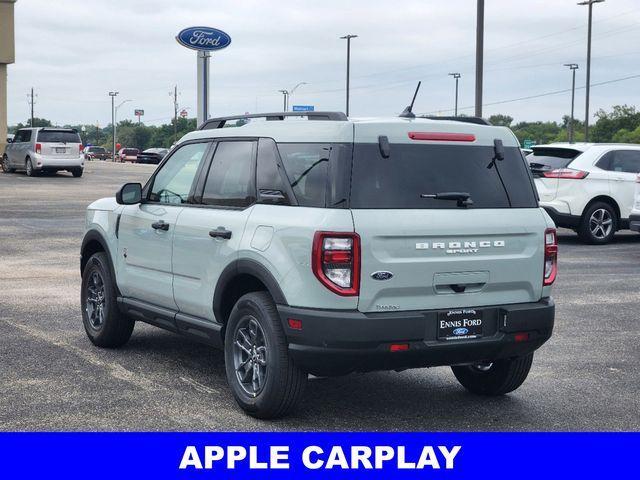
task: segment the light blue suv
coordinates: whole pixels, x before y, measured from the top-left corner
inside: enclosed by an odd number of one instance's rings
[[[180,140],[146,184],[125,184],[114,198],[99,199],[88,207],[81,255],[83,324],[91,342],[100,347],[117,347],[128,341],[136,321],[146,322],[224,349],[228,382],[239,405],[252,416],[269,419],[286,414],[301,400],[308,373],[321,376],[363,371],[448,365],[463,386],[477,394],[500,395],[516,389],[527,377],[535,351],[552,335],[555,307],[549,291],[558,271],[555,225],[539,205],[531,176],[512,131],[473,119],[469,122],[412,118],[351,119],[333,111],[301,114],[281,113],[213,119]]]

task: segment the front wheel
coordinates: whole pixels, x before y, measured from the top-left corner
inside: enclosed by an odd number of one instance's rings
[[[81,293],[82,318],[86,333],[93,344],[100,347],[113,348],[124,345],[129,339],[132,333],[135,322],[118,311],[116,286],[110,272],[108,256],[103,252],[98,252],[90,257],[82,274]]]
[[[308,375],[297,367],[289,355],[286,340],[274,302],[267,292],[254,292],[242,296],[233,308],[226,328],[225,341],[225,365],[228,383],[239,406],[251,416],[264,419],[281,417],[293,410],[302,397]]]
[[[509,359],[498,360],[491,363],[465,366],[452,366],[453,373],[461,385],[471,392],[480,395],[494,396],[503,395],[515,390],[524,382],[527,377],[531,367],[533,359],[533,352],[525,356]]]
[[[25,166],[26,174],[29,178],[30,177],[36,176],[36,172],[33,167],[31,160],[32,159],[27,158]]]
[[[615,210],[610,204],[602,202],[594,202],[585,212],[578,230],[578,235],[584,242],[592,244],[605,244],[611,241],[617,229],[618,216]]]
[[[4,173],[13,173],[15,170],[15,168],[10,167],[9,162],[8,156],[5,154],[2,158],[2,169]]]

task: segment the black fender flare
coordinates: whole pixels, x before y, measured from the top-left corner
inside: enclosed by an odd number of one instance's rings
[[[116,285],[116,289],[119,295],[119,289],[117,286],[117,278],[115,274],[115,270],[113,260],[107,242],[102,233],[97,230],[93,229],[86,232],[82,240],[80,260],[80,273],[82,274],[88,258],[86,258],[84,253],[86,248],[89,243],[94,241],[100,244],[103,250],[108,257],[110,274]]]
[[[215,318],[219,319],[223,318],[221,307],[225,290],[228,285],[236,276],[244,274],[253,276],[262,282],[266,287],[276,304],[288,306],[288,304],[284,295],[278,283],[269,270],[257,261],[249,259],[237,259],[232,262],[224,269],[219,278],[214,292],[213,303],[213,307]]]

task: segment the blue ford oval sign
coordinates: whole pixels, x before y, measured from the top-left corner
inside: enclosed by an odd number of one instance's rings
[[[462,327],[454,329],[452,333],[457,336],[460,336],[468,334],[469,330],[467,328]]]
[[[191,27],[184,29],[177,34],[176,40],[182,45],[188,48],[196,50],[213,51],[225,48],[231,43],[231,37],[226,33],[220,30],[213,28],[199,26],[201,27]]]

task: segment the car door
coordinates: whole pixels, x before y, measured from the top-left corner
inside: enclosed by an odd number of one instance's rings
[[[18,130],[14,138],[14,142],[9,145],[6,151],[11,167],[16,168],[20,168],[24,167],[24,161],[25,157],[22,153],[26,148],[27,143],[30,139],[30,130],[22,129],[23,130]]]
[[[118,238],[118,286],[124,296],[150,303],[156,306],[173,310],[177,308],[173,296],[172,273],[172,243],[177,220],[185,205],[191,202],[196,179],[210,146],[210,142],[197,142],[181,145],[153,176],[143,192],[144,201],[140,204],[126,206],[123,210],[119,221]]]
[[[620,208],[620,215],[622,219],[628,219],[634,202],[634,198],[636,181],[637,176],[640,171],[640,150],[616,150],[609,153],[611,156],[609,167],[610,173],[610,189]]]
[[[222,271],[237,258],[242,235],[256,197],[254,181],[255,175],[256,140],[228,140],[217,142],[212,160],[203,172],[196,199],[199,205],[184,208],[177,221],[174,237],[173,262],[174,281],[174,298],[181,313],[208,320],[215,321],[213,306],[214,290]]]

